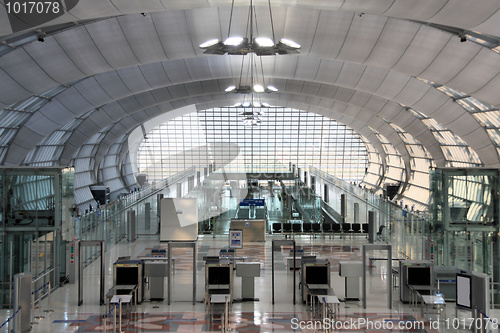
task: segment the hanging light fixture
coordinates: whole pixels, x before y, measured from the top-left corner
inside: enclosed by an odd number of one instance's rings
[[[271,106],[267,103],[260,102],[259,98],[260,97],[252,93],[249,98],[244,100],[242,103],[238,103],[233,106],[243,108],[242,112],[238,113],[245,118],[241,119],[243,124],[247,126],[255,126],[259,125],[262,121],[265,114],[263,108],[269,107]]]
[[[266,93],[274,93],[278,92],[278,88],[272,85],[266,85],[265,80],[262,61],[262,58],[260,58],[260,76],[255,74],[259,72],[257,69],[257,61],[256,57],[252,54],[241,57],[242,61],[239,80],[238,85],[231,85],[226,88],[225,92],[237,93],[241,94]],[[247,66],[247,73],[248,80],[243,78],[245,70],[245,59],[249,58],[249,63]]]
[[[246,55],[249,53],[254,53],[259,56],[281,54],[279,55],[291,54],[295,54],[299,53],[300,45],[292,40],[284,38],[275,44],[275,38],[271,5],[269,0],[269,9],[272,32],[272,38],[266,37],[254,37],[254,11],[253,0],[250,0],[249,14],[247,22],[247,31],[249,31],[249,36],[244,37],[238,36],[231,36],[231,27],[234,4],[234,0],[232,0],[231,12],[230,16],[228,32],[228,38],[223,41],[216,39],[209,40],[199,45],[204,50],[204,54],[209,54],[222,55],[226,54],[233,55]],[[257,21],[255,17],[255,26],[257,31]]]

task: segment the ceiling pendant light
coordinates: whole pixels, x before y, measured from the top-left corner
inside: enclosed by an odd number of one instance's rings
[[[277,43],[275,43],[273,20],[270,0],[269,3],[269,10],[272,33],[272,38],[260,36],[254,38],[253,32],[255,27],[257,32],[257,17],[254,18],[254,9],[253,0],[250,0],[249,13],[247,24],[247,31],[249,31],[249,36],[244,37],[238,36],[231,36],[231,26],[234,4],[234,0],[232,0],[231,12],[229,21],[228,38],[222,42],[217,39],[211,39],[199,45],[200,48],[204,50],[204,54],[225,55],[223,54],[236,55],[245,55],[249,53],[254,53],[259,56],[281,54],[279,55],[294,54],[298,54],[301,45],[287,38],[283,38]]]

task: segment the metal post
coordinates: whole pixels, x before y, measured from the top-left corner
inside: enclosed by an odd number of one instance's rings
[[[80,305],[83,304],[83,261],[82,256],[83,258],[82,249],[82,241],[79,241],[78,244],[78,306],[82,306]]]
[[[107,332],[106,325],[107,313],[103,318],[103,329],[104,333],[105,333]]]
[[[365,310],[366,308],[367,297],[366,290],[366,256],[365,247],[363,244],[362,249],[362,282],[363,280],[362,287],[362,296],[363,294],[362,305]]]
[[[117,313],[116,308],[116,304],[113,310],[114,315],[113,324],[113,333],[116,333],[116,311]]]
[[[272,258],[272,302],[273,306],[275,304],[274,297],[274,240],[272,240],[272,252],[271,250]]]
[[[105,257],[104,259],[105,251],[105,242],[101,240],[100,244],[101,250],[101,262],[100,281],[100,305],[106,304],[105,303],[105,294],[104,290],[105,286]]]
[[[119,303],[119,332],[121,333],[122,331],[122,303],[120,298]]]
[[[32,293],[31,298],[31,308],[32,306],[31,313],[31,324],[35,324],[35,325],[39,323],[35,321],[34,313],[35,311],[35,305],[34,307],[35,302],[34,293]]]
[[[13,241],[11,241],[10,244],[10,258],[9,262],[10,280],[9,293],[10,295],[9,304],[13,303]],[[30,256],[31,258],[31,254],[30,252]]]
[[[196,301],[196,293],[197,265],[197,246],[196,242],[193,242],[193,305],[195,305]]]
[[[47,310],[43,311],[47,313],[54,312],[54,311],[50,309],[50,305],[51,291],[51,283],[49,280],[48,285],[48,298],[47,296],[48,305]]]
[[[168,242],[168,298],[167,296],[168,301],[168,305],[172,304],[171,303],[171,298],[172,278],[172,243],[170,242]],[[196,267],[197,266],[193,267],[194,272],[196,273]]]
[[[150,220],[151,210],[151,205],[148,201],[146,204],[145,202],[145,230],[149,230],[151,226]]]
[[[296,302],[296,244],[294,239],[293,244],[293,303],[295,306]],[[302,286],[302,288],[305,288],[305,286]]]

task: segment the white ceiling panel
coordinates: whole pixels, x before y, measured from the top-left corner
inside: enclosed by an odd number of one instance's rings
[[[355,89],[363,91],[372,92],[377,91],[385,79],[388,73],[387,71],[379,68],[373,67],[366,67],[362,74],[361,78],[360,78],[355,87]]]
[[[20,50],[19,52],[11,52],[1,58],[1,67],[10,77],[14,78],[16,82],[22,86],[24,91],[28,91],[33,94],[40,92],[40,86],[47,87],[47,90],[59,84],[49,76],[37,65],[31,55],[24,50]],[[1,92],[1,96],[8,95],[9,90]],[[0,99],[4,99],[2,96]]]
[[[337,82],[341,82],[342,86],[351,88],[355,87],[358,83],[364,72],[366,68],[365,66],[359,66],[358,64],[354,64],[347,62],[345,62],[342,67],[339,75],[337,78]]]
[[[189,72],[187,69],[187,63],[183,60],[177,60],[175,61],[171,61],[163,62],[162,64],[165,72],[168,76],[171,82],[177,83],[180,82],[188,82],[193,79],[189,76]]]
[[[58,118],[58,112],[69,112],[75,115],[80,115],[82,110],[90,110],[95,107],[87,101],[83,96],[75,91],[75,93],[67,94],[60,94],[57,99],[60,104],[64,106],[64,109],[59,108],[59,107],[55,109],[51,116]],[[51,102],[47,103],[51,105]],[[44,112],[46,109],[44,107]]]
[[[364,15],[361,17],[354,15],[349,31],[346,37],[345,42],[340,51],[338,58],[358,63],[363,63],[368,58],[387,22],[387,18],[381,16],[369,15]]]
[[[390,16],[399,17],[403,17],[411,19],[423,21],[429,18],[434,16],[449,0],[419,0],[418,7],[413,0],[398,0],[393,2],[391,6],[384,14]]]
[[[126,96],[130,94],[130,91],[124,83],[120,77],[115,71],[111,71],[106,73],[102,75],[96,76],[96,79],[99,84],[112,99],[119,99]]]
[[[153,64],[148,64],[140,66],[140,70],[150,86],[155,87],[164,86],[172,83],[169,77],[164,69],[163,63],[155,63]]]
[[[295,73],[294,78],[296,79],[308,81],[314,81],[317,75],[320,64],[322,60],[318,58],[304,57],[297,57],[298,61],[297,65],[295,69]]]
[[[497,76],[500,71],[500,67],[499,54],[483,48],[474,58],[460,72],[455,78],[445,84],[447,86],[464,93],[472,95]],[[493,105],[493,97],[491,100],[489,96],[485,96],[482,101]]]
[[[21,84],[13,80],[13,78],[0,67],[0,91],[3,92],[0,97],[0,107],[4,107],[17,102],[29,96],[30,92],[24,88]]]
[[[190,78],[195,81],[207,80],[212,78],[212,75],[210,71],[210,67],[208,65],[208,57],[204,57],[200,58],[185,59],[186,68],[189,73]]]
[[[314,39],[309,51],[311,55],[317,56],[327,54],[332,58],[337,57],[342,47],[342,43],[345,39],[349,31],[349,28],[354,17],[354,15],[345,15],[344,13],[336,12],[321,11],[317,27],[315,30]],[[301,41],[297,40],[300,45]]]
[[[417,76],[427,68],[443,49],[443,45],[445,45],[450,38],[449,34],[433,28],[424,26],[421,25],[416,35],[415,35],[406,51],[398,62],[393,68],[393,70]]]
[[[143,108],[144,108],[150,105],[157,103],[152,94],[149,91],[147,92],[134,95],[135,98],[138,104]]]
[[[25,46],[26,51],[30,56],[43,70],[50,77],[56,82],[62,84],[73,81],[86,75],[81,71],[78,68],[67,55],[64,50],[54,37],[50,36],[51,37],[46,37],[44,42],[31,43]],[[57,62],[53,60],[57,58]]]
[[[425,94],[429,92],[429,86],[422,81],[413,79],[407,82],[400,93],[394,99],[405,105],[412,105],[418,102]]]
[[[322,85],[318,83],[310,82],[305,82],[302,88],[302,93],[307,95],[311,95],[315,97],[318,95],[318,92]],[[318,98],[320,98],[319,95]]]
[[[92,38],[92,40],[99,49],[99,51],[105,59],[108,64],[113,68],[119,68],[128,67],[134,64],[137,64],[138,60],[133,52],[129,43],[117,19],[114,18],[87,25],[86,27]]]
[[[129,91],[134,92],[139,92],[146,91],[152,88],[151,86],[143,75],[139,67],[132,67],[126,68],[121,70],[117,73],[123,82],[127,87]]]
[[[186,17],[186,13],[183,11],[173,11],[171,12],[155,13],[151,14],[156,31],[161,42],[167,58],[172,59],[188,58],[196,56],[195,49],[198,45],[194,46],[191,41],[191,37],[189,31],[189,26]]]
[[[85,97],[85,99],[95,107],[105,104],[109,101],[110,97],[102,88],[97,82],[94,77],[92,77],[82,81],[68,89],[65,93],[67,94],[71,94],[70,90],[73,89],[78,93]]]
[[[465,1],[463,0],[449,0],[441,10],[437,14],[430,18],[430,21],[439,22],[439,24],[449,26],[460,26],[467,29],[471,29],[480,24],[489,18],[491,14],[499,10],[500,6],[499,2],[494,0],[481,1],[480,4],[476,1],[470,0]]]
[[[498,74],[488,82],[489,83],[478,90],[473,94],[474,98],[475,98],[481,101],[485,101],[488,100],[490,104],[494,105],[496,108],[500,108],[500,96],[499,92],[500,82],[500,74]]]
[[[365,9],[368,12],[384,13],[386,11],[390,8],[394,1],[392,0],[374,0],[367,3],[366,1],[362,0],[348,0],[350,1],[345,1],[341,8],[342,10],[351,11],[357,11],[361,8]]]
[[[377,95],[384,96],[389,99],[393,99],[402,91],[404,87],[411,78],[407,76],[400,73],[393,71],[388,72],[386,77],[376,92]]]
[[[373,49],[364,64],[367,64],[384,68],[392,68],[400,59],[406,51],[416,34],[418,33],[420,25],[412,22],[394,19],[388,19]]]
[[[54,37],[64,50],[65,52],[70,58],[77,68],[87,76],[104,72],[111,70],[112,66],[105,59],[90,35],[87,29],[87,26],[78,27],[56,35]]]
[[[445,84],[454,78],[459,71],[471,61],[476,55],[479,52],[480,48],[477,44],[471,43],[462,43],[457,36],[452,36],[443,49],[428,68],[418,76],[428,79],[437,83]],[[453,62],[449,60],[453,58]]]

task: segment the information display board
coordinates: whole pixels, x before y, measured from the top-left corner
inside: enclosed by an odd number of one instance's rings
[[[230,230],[229,233],[229,248],[243,248],[243,231],[241,230]]]

